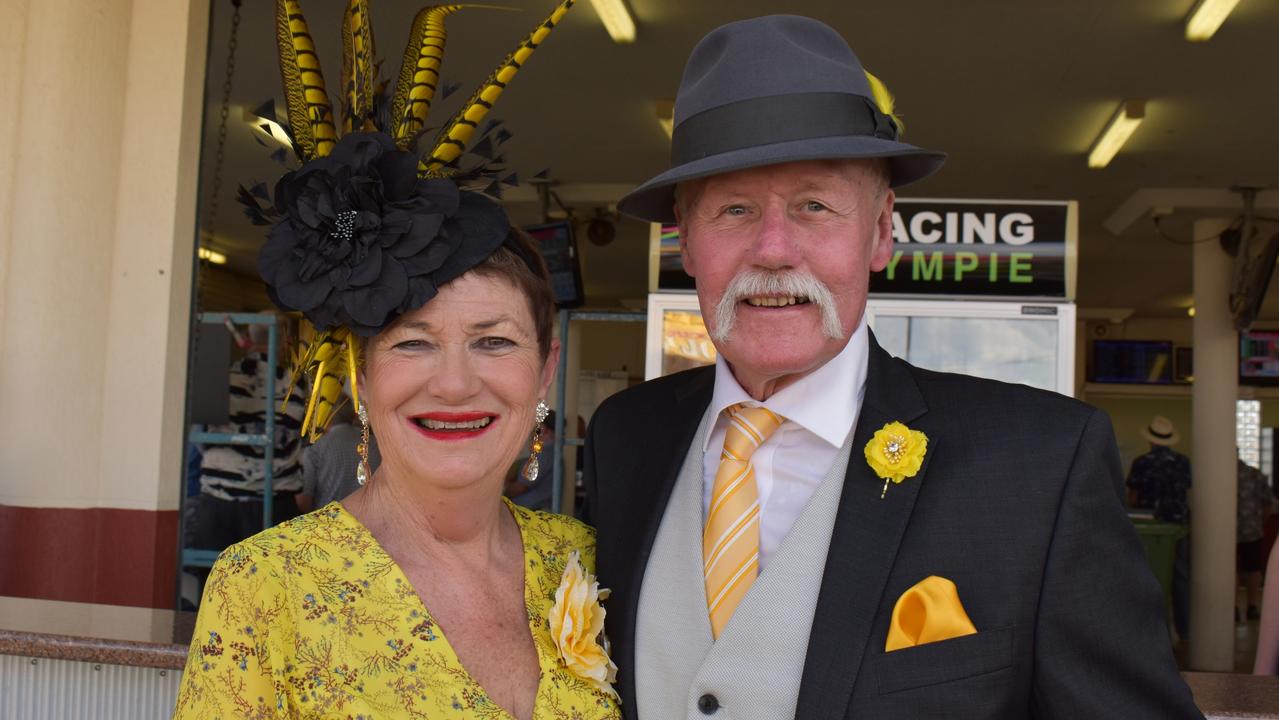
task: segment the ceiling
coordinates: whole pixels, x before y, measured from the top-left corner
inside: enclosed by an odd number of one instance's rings
[[[1079,306],[1132,309],[1137,316],[1183,316],[1192,299],[1191,220],[1208,215],[1233,217],[1237,210],[1195,211],[1180,207],[1162,223],[1168,238],[1159,238],[1145,214],[1116,236],[1102,223],[1139,191],[1154,188],[1226,189],[1238,185],[1279,187],[1279,94],[1273,73],[1279,66],[1279,2],[1243,0],[1211,42],[1190,44],[1182,37],[1182,21],[1194,1],[1056,0],[902,0],[872,3],[855,0],[790,0],[784,11],[818,17],[843,33],[868,68],[884,79],[895,95],[908,142],[949,153],[948,165],[936,176],[904,190],[902,196],[931,197],[1079,200],[1080,210]],[[668,140],[654,118],[654,100],[673,97],[688,53],[702,35],[724,22],[780,11],[779,5],[753,0],[628,0],[637,18],[638,40],[629,46],[612,43],[588,1],[581,0],[504,94],[495,113],[514,134],[506,159],[526,177],[548,167],[566,204],[584,217],[615,200],[622,191],[667,168]],[[242,117],[242,110],[281,95],[274,43],[273,2],[256,0],[243,6],[221,187],[211,243],[231,256],[231,268],[249,275],[264,232],[243,219],[233,195],[237,184],[273,180],[282,172]],[[553,5],[554,0],[494,0],[523,12],[470,8],[449,17],[443,78],[461,87],[449,100],[437,100],[432,119],[439,125]],[[647,226],[622,219],[615,242],[603,247],[582,243],[586,292],[593,306],[613,306],[647,291]],[[213,0],[202,187],[206,219],[213,178],[218,115],[231,21],[231,0]],[[1147,99],[1146,120],[1107,169],[1089,170],[1083,156],[1109,117],[1126,97]],[[375,0],[372,12],[384,77],[394,77],[411,18],[420,5],[402,0]],[[332,92],[340,70],[339,19],[344,2],[312,0],[304,4]],[[517,223],[537,220],[535,202],[508,203]],[[1262,317],[1279,320],[1279,300],[1271,300]]]

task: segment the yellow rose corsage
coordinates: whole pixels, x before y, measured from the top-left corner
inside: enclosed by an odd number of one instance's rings
[[[609,596],[609,590],[599,588],[595,577],[586,571],[580,561],[578,553],[573,551],[567,562],[549,619],[551,635],[562,661],[568,670],[600,691],[616,699],[617,695],[611,684],[615,682],[617,668],[608,655],[608,644],[603,633],[606,612],[600,602]]]
[[[869,465],[884,482],[881,498],[885,497],[889,482],[900,483],[905,479],[916,475],[920,469],[927,450],[928,437],[922,432],[913,430],[901,423],[894,421],[881,428],[865,446],[864,454]]]

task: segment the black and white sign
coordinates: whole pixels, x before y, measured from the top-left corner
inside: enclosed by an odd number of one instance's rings
[[[894,249],[887,269],[871,276],[870,292],[882,295],[1073,299],[1077,206],[1074,202],[999,201],[899,199],[895,205],[893,221]]]

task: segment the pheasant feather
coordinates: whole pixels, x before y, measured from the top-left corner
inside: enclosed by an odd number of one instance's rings
[[[453,164],[463,152],[479,124],[485,117],[509,82],[574,4],[576,0],[564,0],[498,67],[443,129],[437,139],[435,146],[426,162],[426,168],[429,175],[443,175],[445,167]]]
[[[374,41],[369,12],[368,0],[350,0],[345,13],[342,28],[343,61],[341,81],[346,98],[347,107],[343,123],[343,132],[360,131],[368,121],[373,109],[375,69],[373,60],[375,56]]]
[[[391,116],[394,123],[394,137],[401,148],[406,148],[424,127],[440,79],[439,74],[447,35],[444,19],[464,6],[460,5],[439,5],[425,7],[417,13],[412,24],[408,42],[405,49],[392,105]]]
[[[313,442],[327,428],[339,404],[342,386],[347,379],[355,377],[355,362],[354,339],[348,328],[338,328],[318,333],[300,342],[285,403],[302,376],[310,374],[313,378],[301,432]],[[310,329],[309,323],[303,323]]]
[[[298,0],[276,0],[277,41],[290,127],[304,162],[328,154],[336,143],[337,133],[317,53]]]

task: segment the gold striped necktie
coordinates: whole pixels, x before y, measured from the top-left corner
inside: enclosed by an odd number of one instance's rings
[[[713,635],[717,638],[758,574],[760,511],[758,493],[751,456],[785,420],[764,407],[749,407],[737,403],[726,410],[729,421],[719,466],[715,476],[712,497],[704,530],[703,551],[707,602]]]

